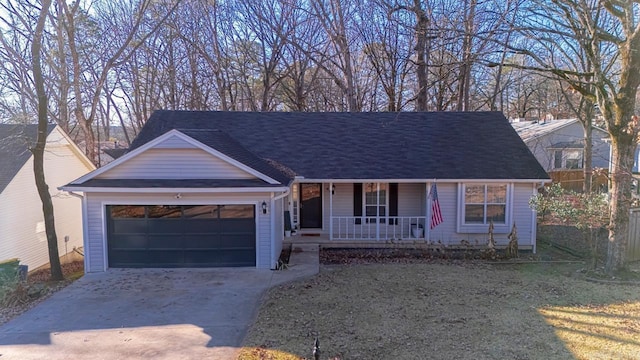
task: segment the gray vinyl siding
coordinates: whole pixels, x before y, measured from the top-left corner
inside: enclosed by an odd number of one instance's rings
[[[584,139],[584,131],[580,123],[576,122],[561,128],[553,132],[531,140],[526,143],[529,148],[545,170],[549,171],[554,169],[554,152],[549,148],[554,144],[565,142],[570,142]],[[596,168],[608,168],[609,164],[609,155],[610,151],[609,144],[604,141],[609,136],[603,131],[594,127],[592,134],[592,166]]]
[[[154,148],[181,149],[179,148],[186,149],[194,149],[198,147],[184,140],[179,137],[174,135],[166,139],[160,143],[154,146]]]
[[[257,240],[256,268],[269,269],[275,261],[271,257],[271,218],[270,214],[263,215],[259,205],[265,200],[268,204],[272,193],[254,193],[240,194],[228,193],[218,194],[190,193],[182,194],[181,199],[176,199],[170,194],[153,193],[145,194],[111,193],[86,193],[87,216],[86,220],[87,234],[85,255],[87,259],[87,266],[86,273],[101,272],[107,268],[105,261],[106,255],[106,218],[105,207],[110,204],[115,205],[167,205],[224,204],[252,204],[256,206]],[[280,221],[276,215],[276,221]]]
[[[271,239],[272,235],[271,220],[270,214],[263,214],[261,208],[262,201],[269,203],[269,199],[259,200],[256,204],[256,215],[258,227],[257,236],[257,242],[256,247],[257,251],[256,258],[256,268],[270,269],[272,268],[271,249]]]
[[[458,202],[458,183],[438,183],[437,186],[443,222],[432,230],[427,230],[430,219],[425,219],[425,230],[430,232],[430,241],[435,243],[440,242],[447,245],[459,245],[463,240],[475,245],[487,244],[488,238],[488,233],[484,231],[480,232],[457,232]],[[534,245],[532,238],[535,234],[535,218],[528,204],[529,199],[533,193],[533,184],[529,183],[514,184],[511,196],[512,202],[510,207],[512,223],[507,226],[510,230],[513,222],[517,224],[519,245]],[[398,216],[403,217],[426,217],[427,197],[429,184],[423,183],[400,183],[398,189]],[[333,203],[333,216],[353,217],[353,184],[337,183],[335,187],[335,193],[332,197]],[[327,190],[328,184],[324,184],[324,210],[325,232],[329,231],[330,196]],[[507,232],[495,233],[494,237],[499,245],[507,245]],[[368,224],[363,227],[365,234],[368,226],[375,228],[375,225]],[[408,230],[408,224],[402,231],[405,235]],[[334,234],[338,234],[338,229],[334,226]],[[399,232],[400,228],[396,226],[394,231]],[[358,234],[361,226],[357,226]],[[384,233],[383,226],[380,233]],[[411,218],[412,223],[417,221]]]
[[[335,193],[333,196],[333,216],[353,216],[353,184],[349,183],[340,183],[335,185]],[[329,208],[327,205],[325,211],[327,222],[328,220],[328,216]]]
[[[284,203],[285,199],[275,200],[275,221],[274,226],[275,230],[274,232],[275,236],[274,247],[274,257],[273,262],[271,267],[274,268],[276,264],[282,250],[282,246],[284,237]]]
[[[425,212],[426,197],[425,192],[425,183],[400,183],[398,186],[398,216],[424,216]],[[335,185],[335,193],[332,197],[333,199],[333,216],[353,216],[353,184],[340,183]],[[328,225],[329,217],[329,204],[330,198],[327,193],[324,197],[324,220]],[[325,183],[325,188],[328,186]]]
[[[517,228],[518,242],[519,245],[534,245],[536,240],[531,237],[535,234],[536,218],[533,216],[534,212],[529,206],[529,200],[533,194],[534,189],[533,184],[514,184],[513,205],[513,222],[515,222]]]
[[[439,242],[439,241],[445,244],[452,244],[459,243],[461,239],[466,238],[466,234],[457,234],[457,184],[453,183],[437,183],[437,189],[439,202],[443,220],[444,221],[435,228],[431,230],[424,229],[430,232],[430,240],[435,243]],[[429,226],[429,219],[427,219],[427,229]]]
[[[487,231],[479,232],[457,232],[458,200],[458,184],[442,184],[438,183],[438,190],[439,201],[444,221],[434,229],[430,231],[430,240],[433,242],[441,242],[445,244],[458,245],[464,240],[473,245],[480,245],[488,243],[488,225]],[[532,238],[532,231],[535,231],[536,221],[532,211],[529,206],[528,202],[533,193],[533,184],[529,183],[517,183],[513,185],[511,209],[511,222],[508,226],[509,230],[515,221],[518,232],[518,241],[519,245],[534,245]],[[494,237],[498,245],[506,245],[509,241],[507,237],[508,233],[499,233],[495,232]]]
[[[200,149],[174,149],[152,148],[95,177],[105,179],[221,179],[247,179],[256,177],[235,166]]]
[[[605,131],[594,129],[592,133],[592,139],[593,137],[592,145],[593,143],[592,152],[592,167],[597,168],[601,168],[608,169],[610,162],[610,144],[605,140],[609,138],[609,136]]]
[[[86,194],[87,204],[87,220],[86,218],[87,235],[85,253],[87,269],[84,271],[88,273],[101,272],[106,268],[104,260],[106,254],[104,253],[106,246],[104,242],[106,239],[106,219],[102,218],[105,214],[101,202],[102,198],[98,195]]]
[[[426,185],[423,183],[400,183],[398,186],[398,216],[405,217],[424,216],[426,209],[426,190],[425,192]]]

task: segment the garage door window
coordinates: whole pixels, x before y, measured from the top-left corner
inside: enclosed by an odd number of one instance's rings
[[[172,206],[168,205],[164,206],[160,205],[161,206],[148,206],[148,218],[181,218],[181,206]]]
[[[218,219],[218,211],[219,205],[198,205],[196,206],[183,206],[184,216],[185,218],[196,219]]]
[[[253,213],[253,205],[224,205],[220,207],[220,218],[225,219],[231,218],[238,219],[248,219],[253,218],[254,214]]]
[[[110,206],[110,212],[111,218],[145,218],[145,206]]]

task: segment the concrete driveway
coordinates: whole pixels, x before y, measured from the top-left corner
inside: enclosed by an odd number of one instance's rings
[[[105,273],[87,275],[19,317],[0,327],[0,359],[44,359],[48,360],[67,359],[234,359],[248,327],[253,321],[263,293],[271,286],[315,274],[318,270],[316,245],[315,260],[313,251],[298,254],[299,263],[284,271],[276,271],[239,268],[197,269],[111,269]]]

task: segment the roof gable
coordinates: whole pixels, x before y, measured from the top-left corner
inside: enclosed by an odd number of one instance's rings
[[[462,112],[338,113],[231,112],[187,111],[155,111],[130,147],[134,151],[173,129],[183,129],[206,145],[216,149],[214,136],[198,135],[194,129],[205,134],[215,130],[227,135],[250,154],[278,165],[296,175],[309,179],[548,179],[547,175],[504,116],[497,112]]]
[[[93,179],[160,179],[191,178],[195,179],[219,177],[221,179],[242,179],[257,178],[269,184],[277,184],[284,179],[274,179],[251,166],[199,141],[188,135],[189,131],[180,131],[176,129],[172,129],[149,142],[128,152],[111,163],[72,182],[71,184],[81,184]],[[224,174],[218,174],[214,172],[223,168]],[[217,139],[222,139],[225,135],[218,135]],[[158,171],[152,170],[159,167]]]
[[[30,148],[36,144],[38,125],[4,124],[0,124],[0,192],[2,192],[25,164],[32,155]],[[49,124],[47,128],[47,136],[51,133],[56,126],[55,124]]]

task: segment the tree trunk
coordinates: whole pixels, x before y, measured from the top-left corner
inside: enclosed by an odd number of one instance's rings
[[[41,200],[42,204],[47,241],[49,253],[51,280],[58,281],[63,279],[58,250],[58,244],[55,229],[55,224],[54,211],[52,201],[45,178],[44,171],[44,154],[46,142],[48,125],[47,118],[48,103],[45,91],[41,65],[41,47],[44,27],[48,11],[51,5],[51,0],[44,0],[42,6],[35,31],[31,48],[33,63],[33,76],[38,102],[38,133],[35,147],[31,150],[34,157],[34,173],[37,190]]]
[[[593,125],[592,127],[593,111],[593,103],[590,101],[586,101],[585,108],[583,125],[584,135],[584,151],[583,178],[584,176],[583,185],[583,192],[588,193],[592,191],[592,185],[593,167],[592,162],[593,156],[592,135]]]
[[[608,274],[620,270],[624,267],[626,252],[626,247],[628,240],[629,215],[631,203],[631,185],[632,175],[629,170],[633,167],[633,159],[636,145],[630,136],[620,138],[616,136],[612,136],[612,152],[610,202],[610,214],[609,237],[607,256],[605,268]]]
[[[416,40],[415,52],[416,58],[417,91],[416,102],[416,111],[428,111],[428,61],[429,61],[427,52],[428,48],[428,26],[429,22],[426,14],[422,7],[420,0],[414,0],[414,4],[413,11],[415,14],[417,22],[415,26]]]
[[[458,85],[458,92],[457,111],[468,111],[469,105],[469,93],[471,74],[471,69],[472,63],[471,59],[472,55],[471,54],[473,43],[474,30],[475,12],[477,0],[471,0],[468,9],[468,14],[466,11],[467,3],[465,0],[465,29],[462,48],[463,54],[462,63]]]
[[[95,135],[91,126],[91,119],[87,119],[84,113],[83,93],[81,83],[82,74],[80,56],[77,49],[75,36],[76,32],[74,17],[80,3],[72,4],[73,10],[69,8],[64,0],[58,0],[58,3],[63,7],[66,17],[66,27],[68,39],[68,43],[72,61],[73,85],[73,91],[75,96],[75,100],[74,114],[77,122],[84,136],[85,144],[85,152],[89,159],[95,164],[97,163],[97,156],[95,140]]]
[[[70,133],[70,126],[68,97],[69,91],[69,76],[66,55],[65,44],[66,40],[64,36],[64,23],[63,18],[64,14],[61,6],[57,6],[56,11],[56,15],[58,18],[58,23],[56,27],[56,32],[58,51],[58,55],[56,58],[59,63],[58,65],[59,73],[59,94],[58,107],[59,111],[58,120],[58,124],[65,132]]]

